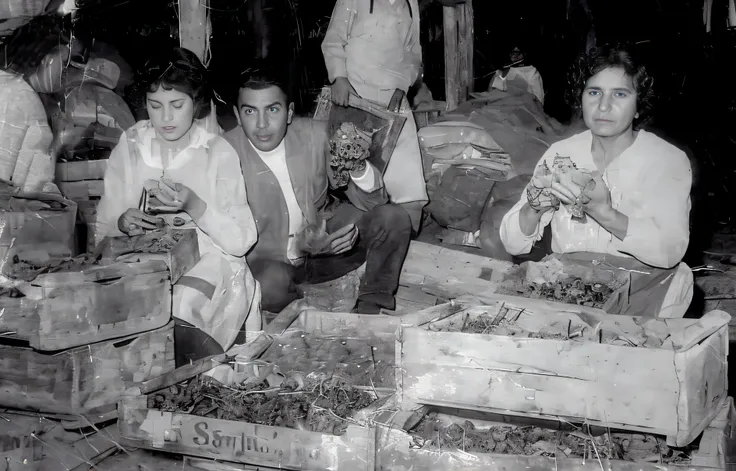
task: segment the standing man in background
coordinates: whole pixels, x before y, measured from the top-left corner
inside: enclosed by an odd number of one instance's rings
[[[407,118],[383,178],[390,202],[401,206],[409,213],[415,233],[419,231],[422,218],[422,209],[428,201],[416,126],[406,95],[409,89],[419,79],[421,67],[421,48],[419,36],[419,8],[417,0],[337,0],[329,26],[322,44],[322,49],[331,86],[332,101],[338,106],[347,106],[350,93],[385,106],[392,111],[397,111]]]

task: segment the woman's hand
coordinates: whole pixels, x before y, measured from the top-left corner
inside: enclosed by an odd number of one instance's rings
[[[601,215],[610,213],[612,209],[612,202],[609,189],[603,180],[600,172],[593,172],[592,176],[593,178],[582,187],[572,182],[561,182],[549,190],[563,203],[567,205],[580,204],[585,212],[592,216],[595,219]]]
[[[149,203],[151,209],[161,211],[172,212],[185,211],[196,221],[204,212],[206,205],[193,190],[185,185],[163,178],[157,184],[148,190],[150,196],[153,204]]]
[[[348,106],[350,93],[358,95],[346,77],[337,77],[331,86],[331,98],[334,103],[341,106]]]
[[[130,236],[143,234],[147,230],[154,230],[163,227],[164,222],[162,218],[151,216],[136,208],[130,208],[118,218],[118,227],[121,232]]]

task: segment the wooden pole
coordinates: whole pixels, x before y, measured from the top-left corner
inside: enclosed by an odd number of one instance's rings
[[[179,24],[180,46],[190,50],[196,54],[201,60],[205,59],[205,53],[208,27],[207,22],[207,14],[208,0],[179,0]]]
[[[464,54],[466,66],[465,72],[467,75],[467,93],[466,95],[474,91],[474,19],[473,0],[467,0],[467,2],[461,5],[463,13],[463,18],[465,23],[464,28],[463,42],[464,44]]]
[[[444,58],[445,62],[445,87],[447,108],[448,112],[454,110],[459,105],[459,75],[457,23],[457,16],[456,8],[452,6],[443,6],[443,13]]]

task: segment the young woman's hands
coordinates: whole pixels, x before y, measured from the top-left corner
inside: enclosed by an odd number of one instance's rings
[[[134,208],[130,208],[119,217],[118,222],[118,227],[121,232],[130,236],[143,234],[147,230],[154,230],[163,226],[164,222],[162,218],[149,215],[138,209]]]

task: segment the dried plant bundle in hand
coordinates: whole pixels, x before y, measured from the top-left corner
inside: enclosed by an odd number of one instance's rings
[[[350,171],[360,171],[364,169],[366,165],[365,161],[370,155],[369,147],[370,148],[372,136],[368,133],[359,129],[356,125],[350,122],[345,122],[337,129],[329,141],[329,150],[331,158],[330,165],[334,178],[335,182],[338,187],[344,187],[350,182]]]

